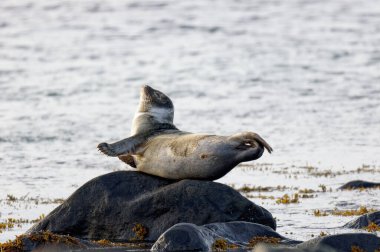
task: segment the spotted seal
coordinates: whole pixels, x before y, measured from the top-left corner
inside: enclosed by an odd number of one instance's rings
[[[169,179],[175,179],[175,180],[186,179],[215,180],[225,175],[237,165],[242,162],[255,160],[261,157],[265,148],[270,154],[273,150],[266,141],[257,134],[252,132],[244,132],[228,136],[223,136],[191,133],[182,131],[176,128],[173,123],[174,113],[174,107],[172,102],[168,96],[161,92],[146,85],[141,88],[139,106],[134,118],[131,133],[132,136],[117,142],[111,144],[105,143],[100,143],[97,148],[105,154],[109,156],[117,157],[139,171]]]

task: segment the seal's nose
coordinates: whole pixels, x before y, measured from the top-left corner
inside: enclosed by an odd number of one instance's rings
[[[142,93],[146,95],[151,95],[154,91],[154,89],[148,85],[143,85],[141,88],[141,93]]]
[[[148,85],[143,85],[142,88],[145,89],[153,89]]]

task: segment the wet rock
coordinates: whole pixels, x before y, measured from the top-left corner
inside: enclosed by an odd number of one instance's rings
[[[349,222],[342,227],[349,228],[358,229],[362,229],[366,227],[371,223],[375,223],[376,225],[380,226],[380,211],[375,212],[366,214],[365,214],[361,216],[356,219]]]
[[[330,251],[328,249],[334,249],[338,252],[355,251],[374,251],[380,248],[380,238],[373,234],[365,233],[344,233],[346,234],[328,235],[330,236],[320,237],[307,241],[297,245],[297,248],[302,249],[326,249],[320,251]]]
[[[93,251],[99,252],[104,251],[119,251],[149,249],[152,245],[151,243],[114,243],[106,240],[94,241],[80,239],[66,235],[60,235],[54,234],[48,231],[44,231],[42,232],[35,232],[18,236],[12,241],[8,241],[0,245],[0,250],[3,252],[27,252],[31,251],[38,252],[49,252],[86,251],[86,252]],[[116,249],[120,247],[120,250]]]
[[[28,251],[42,251],[46,252],[53,251],[67,251],[73,249],[80,250],[99,247],[96,243],[94,243],[76,238],[65,235],[57,235],[50,232],[35,232],[27,235],[18,236],[15,240],[4,243],[1,247],[1,251],[7,252]]]
[[[257,246],[252,252],[336,252],[359,251],[374,251],[380,248],[380,238],[373,234],[363,233],[347,233],[315,238],[304,242],[297,245],[293,247],[286,246],[262,245]]]
[[[184,180],[178,181],[172,181],[133,171],[118,171],[95,178],[81,187],[68,198],[63,204],[59,206],[41,221],[31,228],[28,232],[48,230],[58,234],[65,234],[84,239],[98,240],[102,239],[122,241],[137,240],[155,241],[165,230],[178,223],[183,222],[193,223],[197,225],[218,222],[243,221],[259,223],[275,228],[275,221],[270,213],[265,209],[256,205],[228,186],[210,181]]]
[[[247,222],[239,222],[216,223],[199,226],[188,223],[179,223],[170,228],[161,235],[153,246],[151,250],[170,251],[209,251],[217,249],[225,250],[228,248],[247,248],[251,246],[254,238],[264,238],[282,244],[297,244],[301,242],[288,239],[280,235],[271,228],[263,225]]]
[[[275,246],[264,244],[260,244],[254,248],[252,252],[338,252],[338,251],[330,247],[327,247],[322,245],[316,248],[309,248],[311,249],[305,248],[303,249],[295,247],[283,246],[284,245]]]
[[[340,187],[339,188],[339,189],[344,190],[363,189],[361,188],[373,188],[380,187],[380,183],[371,182],[359,180],[355,180],[347,183]]]

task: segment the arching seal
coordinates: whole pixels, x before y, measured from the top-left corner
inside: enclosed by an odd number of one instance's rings
[[[161,92],[148,86],[142,86],[140,94],[140,101],[138,110],[135,115],[132,128],[132,136],[112,144],[102,143],[98,144],[98,149],[105,154],[111,156],[117,156],[123,161],[142,172],[170,179],[193,179],[214,180],[223,176],[241,162],[255,160],[261,157],[265,148],[271,154],[272,148],[258,134],[251,132],[246,132],[240,133],[230,136],[222,136],[201,134],[197,134],[181,131],[175,127],[173,123],[174,113],[174,107],[170,98]]]

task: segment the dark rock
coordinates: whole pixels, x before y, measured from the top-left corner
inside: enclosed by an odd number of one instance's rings
[[[6,252],[15,252],[22,251],[27,252],[32,251],[37,252],[52,252],[83,251],[87,252],[92,251],[100,252],[103,251],[119,251],[142,249],[146,250],[153,245],[150,243],[114,243],[105,240],[95,241],[84,240],[66,235],[62,235],[54,234],[48,231],[42,232],[34,232],[27,234],[17,236],[15,240],[3,243],[0,250]],[[120,250],[116,249],[120,247]]]
[[[18,236],[15,240],[6,242],[6,245],[4,245],[4,251],[42,251],[46,252],[53,251],[67,251],[73,249],[86,249],[100,247],[95,243],[94,243],[65,235],[57,235],[50,232],[34,232],[27,235]]]
[[[228,186],[214,182],[191,180],[172,181],[133,171],[118,171],[95,178],[84,185],[71,195],[63,204],[59,206],[41,221],[31,228],[28,232],[48,230],[58,234],[68,234],[75,237],[94,240],[105,239],[115,241],[127,241],[132,239],[139,240],[154,241],[166,230],[175,224],[182,222],[193,223],[199,225],[216,222],[243,221],[259,223],[275,228],[275,221],[270,213],[265,209],[256,205]]]
[[[368,226],[371,222],[377,224],[379,227],[380,225],[380,211],[375,212],[366,214],[365,214],[361,216],[356,219],[349,222],[342,227],[349,228],[358,229],[362,229]]]
[[[344,233],[346,234],[328,235],[330,236],[320,237],[307,241],[297,245],[297,248],[304,249],[319,249],[322,247],[325,249],[330,248],[334,249],[338,252],[352,251],[352,249],[356,247],[368,252],[373,251],[380,248],[380,238],[373,234],[365,233]]]
[[[322,245],[316,248],[303,248],[303,249],[295,247],[291,247],[282,245],[276,246],[264,244],[258,244],[260,245],[256,246],[252,252],[337,252],[337,250],[333,249],[334,248],[324,246]]]
[[[293,247],[286,246],[282,246],[264,245],[255,247],[254,252],[340,252],[359,251],[374,252],[375,250],[380,248],[380,238],[373,234],[365,233],[347,233],[315,238],[297,245]]]
[[[193,224],[187,223],[181,223],[175,225],[169,229],[161,235],[153,246],[151,250],[156,250],[179,251],[186,250],[203,251],[207,251],[211,246],[213,241],[213,237],[210,233],[203,229]]]
[[[361,188],[373,188],[380,187],[380,183],[371,182],[359,180],[355,180],[347,183],[340,187],[339,188],[339,189],[344,190],[363,189]]]
[[[199,226],[188,223],[183,223],[177,224],[170,228],[161,235],[153,246],[151,250],[170,251],[212,251],[216,240],[221,240],[222,242],[226,242],[225,246],[231,245],[243,248],[248,248],[250,240],[255,237],[263,237],[278,238],[278,242],[282,244],[297,244],[301,242],[288,239],[280,235],[271,228],[270,227],[259,224],[237,221],[239,222],[216,223]]]

